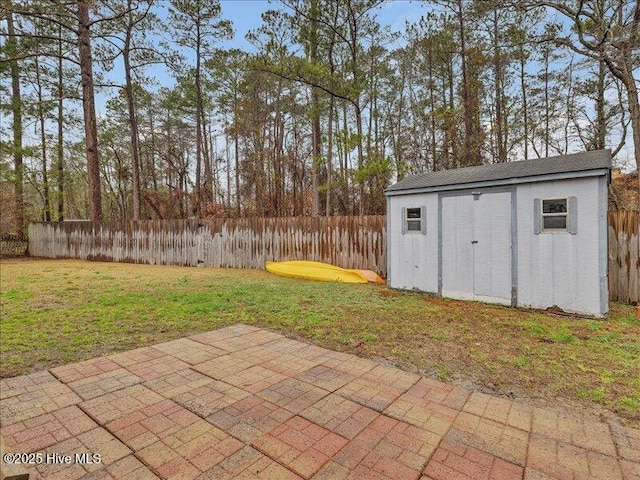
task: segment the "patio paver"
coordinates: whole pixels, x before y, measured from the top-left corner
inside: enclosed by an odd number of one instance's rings
[[[358,480],[442,480],[581,479],[640,480],[640,431],[601,418],[530,406],[519,402],[461,388],[341,352],[334,352],[255,327],[238,324],[217,330],[0,381],[0,437],[7,452],[39,454],[50,461],[18,466],[35,478],[143,479],[174,478],[269,480]]]
[[[243,441],[249,444],[252,440],[273,429],[293,417],[293,413],[266,400],[256,396],[249,396],[227,407],[222,409],[207,417],[208,421]]]
[[[348,383],[356,378],[356,376],[334,369],[326,365],[322,364],[308,369],[297,375],[295,378],[316,386],[329,392],[333,392],[343,387]]]
[[[360,405],[350,400],[334,394],[330,394],[302,411],[300,415],[304,418],[317,424],[345,438],[351,440],[373,421],[379,414],[375,411],[371,409]]]
[[[306,408],[312,405],[329,394],[327,391],[297,379],[289,378],[271,386],[259,393],[258,396],[290,411],[296,415]]]
[[[348,443],[346,439],[298,416],[295,416],[266,434],[255,439],[252,443],[254,447],[304,478],[309,479]]]
[[[154,346],[154,348],[164,353],[172,356],[191,365],[201,363],[225,355],[227,352],[221,349],[192,340],[188,338],[183,338],[159,344]]]
[[[467,447],[458,443],[447,441],[443,441],[432,457],[425,470],[426,478],[434,480],[445,480],[454,478],[474,480],[486,479],[491,480],[506,480],[522,478],[524,473],[524,468],[472,447]]]
[[[526,464],[529,436],[528,432],[492,420],[461,412],[445,437],[464,445],[476,448],[521,466]]]
[[[0,426],[5,426],[32,418],[72,405],[79,403],[82,399],[75,394],[70,388],[59,381],[48,372],[38,372],[38,373],[6,379],[0,381]]]
[[[418,427],[391,418],[384,415],[380,415],[352,440],[333,458],[333,462],[351,471],[348,477],[353,476],[357,478],[382,478],[390,480],[399,479],[417,479],[438,445],[440,437]],[[329,468],[335,468],[332,464]]]
[[[463,407],[469,396],[469,392],[463,388],[451,386],[446,384],[425,378],[421,379],[384,410],[385,414],[440,435],[446,434],[458,415],[459,409]]]

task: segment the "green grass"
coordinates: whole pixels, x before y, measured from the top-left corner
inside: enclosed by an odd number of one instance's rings
[[[634,315],[634,307],[613,303],[607,320],[564,317],[477,303],[448,300],[416,293],[399,292],[377,285],[347,285],[296,280],[277,277],[261,271],[227,270],[72,261],[23,260],[0,261],[0,298],[2,309],[0,328],[0,367],[3,376],[12,376],[176,338],[240,322],[271,328],[293,337],[304,338],[325,347],[388,360],[399,365],[442,380],[452,380],[493,389],[497,394],[518,391],[522,396],[566,404],[601,405],[632,421],[640,421],[640,325]]]

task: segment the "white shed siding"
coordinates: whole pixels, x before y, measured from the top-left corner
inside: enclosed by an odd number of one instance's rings
[[[604,183],[604,177],[589,177],[538,183],[522,184],[517,186],[517,269],[517,304],[522,307],[545,308],[555,305],[566,311],[580,312],[599,316],[606,312],[606,307],[602,312],[600,282],[593,280],[602,278],[600,260],[602,236],[600,232],[602,223],[601,217],[606,215],[606,203],[599,207],[599,183]],[[575,196],[577,200],[577,233],[573,235],[567,232],[534,234],[534,199],[561,198]]]
[[[425,194],[405,195],[388,198],[389,203],[387,236],[389,244],[388,255],[388,284],[394,288],[410,290],[414,289],[426,292],[438,293],[438,193],[427,193]],[[402,224],[404,220],[402,214],[403,208],[421,207],[426,206],[426,214],[427,230],[426,235],[419,232],[408,232],[402,235]]]
[[[605,315],[609,310],[608,272],[608,183],[606,177],[598,177],[598,182],[599,210],[598,214],[599,230],[599,246],[600,250],[599,255],[600,291],[600,311],[601,315]]]
[[[474,299],[511,305],[512,301],[512,225],[511,214],[512,210],[511,199],[512,193],[510,192],[488,193],[479,196],[477,200],[472,200],[474,207],[474,217],[473,222],[474,240],[479,241],[473,246],[474,252]]]
[[[442,194],[441,203],[441,267],[442,275],[441,294],[446,297],[493,302],[508,305],[512,305],[512,194],[510,190],[483,189],[472,192]]]
[[[602,150],[564,156],[425,173],[409,176],[387,189],[387,225],[388,283],[393,288],[417,290],[456,297],[543,309],[556,306],[565,311],[600,316],[608,312],[607,230],[608,184],[611,165],[611,151]],[[554,231],[541,230],[543,199],[567,198],[567,229]],[[427,235],[411,232],[403,234],[403,208],[426,207]]]

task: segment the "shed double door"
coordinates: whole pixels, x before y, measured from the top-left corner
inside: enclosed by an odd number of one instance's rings
[[[442,295],[446,297],[467,300],[474,300],[511,305],[512,301],[512,236],[511,193],[506,192],[442,196],[441,237],[441,249]]]

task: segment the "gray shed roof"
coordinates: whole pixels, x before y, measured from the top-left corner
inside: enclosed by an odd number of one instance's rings
[[[392,195],[402,191],[428,189],[439,187],[505,180],[539,176],[543,175],[581,172],[611,168],[611,150],[598,150],[568,155],[496,164],[477,166],[417,174],[409,176],[387,188],[386,193]]]

